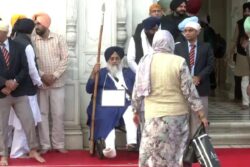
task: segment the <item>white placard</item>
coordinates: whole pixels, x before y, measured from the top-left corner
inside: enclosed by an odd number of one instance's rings
[[[103,90],[102,95],[102,103],[101,101],[102,106],[117,106],[122,107],[120,106],[125,106],[125,90],[123,89],[119,90]]]

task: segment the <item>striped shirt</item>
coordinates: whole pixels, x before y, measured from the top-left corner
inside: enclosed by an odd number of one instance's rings
[[[65,40],[62,36],[52,32],[51,31],[48,37],[49,38],[43,38],[36,34],[32,36],[32,41],[36,55],[37,62],[39,70],[41,76],[45,74],[52,74],[57,78],[54,84],[49,87],[53,87],[52,88],[60,87],[64,86],[65,82],[64,72],[66,71],[68,59],[68,54],[67,45]]]

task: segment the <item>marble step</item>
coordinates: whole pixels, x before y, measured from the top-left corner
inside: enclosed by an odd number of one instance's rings
[[[210,138],[211,136],[212,143],[213,143],[215,147],[223,147],[223,146],[227,147],[231,147],[246,146],[250,146],[250,122],[238,121],[239,122],[233,121],[235,122],[213,122],[210,124],[209,133]]]
[[[250,147],[250,133],[231,133],[233,134],[227,133],[218,133],[216,134],[209,134],[210,137],[212,142],[215,147],[223,147],[221,146],[229,147],[244,146],[242,145],[246,146],[246,145]]]
[[[228,122],[224,121],[226,122],[211,122],[209,126],[209,133],[235,133],[237,132],[244,133],[242,132],[246,133],[250,132],[250,122],[246,121],[237,121],[231,122],[233,121]]]

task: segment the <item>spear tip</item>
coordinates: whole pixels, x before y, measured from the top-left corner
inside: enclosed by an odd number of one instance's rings
[[[102,12],[105,12],[105,3],[103,3],[102,6]]]

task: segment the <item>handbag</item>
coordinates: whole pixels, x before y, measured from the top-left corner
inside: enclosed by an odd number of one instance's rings
[[[189,144],[185,152],[183,160],[185,162],[193,163],[198,161],[201,166],[204,167],[221,167],[219,160],[216,153],[210,140],[210,138],[207,134],[205,130],[205,128],[203,124],[201,124],[199,128],[197,130],[195,134]]]
[[[183,162],[191,163],[195,163],[199,161],[198,160],[196,156],[194,147],[193,146],[193,141],[192,143],[193,139],[194,139],[203,133],[204,133],[204,129],[202,128],[202,124],[196,131],[194,135],[190,141],[189,142],[184,152],[183,157]]]

